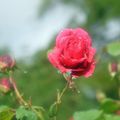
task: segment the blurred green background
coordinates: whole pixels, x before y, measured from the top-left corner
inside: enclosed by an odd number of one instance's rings
[[[75,82],[80,92],[79,94],[70,90],[68,90],[66,94],[63,98],[63,102],[60,108],[58,116],[58,120],[68,120],[72,116],[74,112],[80,110],[84,110],[92,108],[98,108],[99,104],[96,99],[96,91],[102,91],[106,93],[108,97],[113,97],[111,98],[117,99],[117,90],[115,81],[111,79],[108,69],[108,63],[114,61],[120,61],[120,57],[113,57],[106,53],[105,46],[109,43],[116,41],[119,41],[120,37],[120,0],[40,0],[29,0],[18,2],[18,3],[13,0],[11,2],[15,4],[9,4],[7,0],[3,1],[5,2],[0,1],[1,5],[6,8],[0,12],[1,19],[0,30],[0,48],[1,46],[0,54],[10,54],[17,59],[17,63],[20,69],[15,72],[15,78],[18,84],[19,89],[26,99],[31,98],[34,105],[43,105],[47,109],[55,100],[57,92],[57,89],[62,89],[65,85],[66,82],[61,74],[58,73],[56,69],[52,67],[47,58],[47,51],[54,46],[55,38],[57,34],[61,29],[66,28],[74,28],[81,27],[87,30],[90,34],[93,40],[93,45],[97,50],[96,59],[97,63],[95,72],[93,76],[87,79],[81,77],[75,80]],[[0,93],[0,104],[6,104],[12,106],[18,106],[13,97],[6,96]],[[9,15],[9,10],[13,7],[13,12],[12,9]],[[17,5],[21,7],[18,10]],[[32,11],[32,6],[35,10]],[[24,18],[29,14],[29,17]]]

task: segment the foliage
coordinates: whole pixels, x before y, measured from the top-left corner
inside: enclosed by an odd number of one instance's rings
[[[106,46],[107,48],[108,53],[113,56],[120,56],[120,41],[116,41],[118,42],[113,42],[109,44]]]
[[[92,77],[87,80],[81,77],[81,78],[74,80],[76,84],[77,89],[80,90],[80,95],[75,91],[68,90],[66,96],[64,96],[64,101],[61,105],[57,119],[60,120],[67,120],[73,115],[74,119],[77,120],[119,120],[120,118],[118,113],[120,109],[119,96],[118,90],[120,85],[118,80],[119,76],[119,71],[117,71],[117,76],[111,77],[108,68],[108,63],[111,63],[113,61],[117,61],[119,67],[120,63],[120,46],[119,42],[113,42],[104,47],[106,51],[103,51],[101,55],[99,50],[96,56],[97,66],[95,73]],[[64,79],[60,74],[56,74],[56,69],[53,69],[48,62],[46,55],[48,48],[37,52],[32,58],[29,63],[25,63],[25,58],[18,62],[18,69],[15,73],[15,78],[19,89],[23,92],[22,96],[30,102],[35,105],[42,106],[48,111],[50,106],[53,102],[55,98],[55,93],[59,87],[61,90],[65,83]],[[68,5],[74,6],[78,8],[78,12],[82,10],[86,13],[87,19],[84,25],[75,22],[75,17],[73,16],[72,20],[69,21],[68,26],[71,26],[74,22],[75,26],[85,26],[92,34],[97,44],[100,44],[94,37],[101,37],[102,31],[99,32],[99,28],[107,24],[109,20],[114,18],[119,20],[119,15],[120,11],[119,6],[120,1],[106,0],[102,1],[98,0],[62,0],[61,2],[67,6]],[[35,111],[30,108],[24,106],[20,106],[16,101],[13,90],[11,93],[6,94],[0,93],[0,120],[36,120],[38,119]],[[43,6],[40,10],[42,14],[54,7],[58,1],[50,0],[43,0]],[[95,99],[98,91],[104,93],[107,97],[101,101],[100,99]],[[47,120],[49,113],[45,112],[40,106],[39,110],[36,108],[43,117]],[[8,48],[0,51],[0,54],[7,53],[9,52]],[[0,73],[0,78],[4,77],[9,75],[4,75]],[[56,113],[56,110],[52,108],[51,111]],[[98,29],[98,34],[96,35],[95,33]],[[94,26],[97,26],[96,29],[94,29]],[[101,38],[100,41],[104,41]],[[74,112],[78,110],[80,112]]]
[[[120,118],[120,116],[107,114],[103,113],[103,111],[99,110],[87,110],[89,111],[81,112],[76,112],[74,115],[74,120],[84,120],[82,119],[87,120],[119,120]]]

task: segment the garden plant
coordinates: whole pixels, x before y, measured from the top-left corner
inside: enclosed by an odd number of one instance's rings
[[[61,104],[64,103],[64,97],[67,93],[65,92],[68,90],[74,94],[74,93],[81,94],[81,93],[77,85],[76,81],[78,81],[78,78],[85,77],[86,80],[94,74],[95,69],[99,63],[99,59],[97,55],[96,49],[92,45],[92,39],[86,30],[85,30],[81,28],[66,28],[68,29],[64,29],[57,35],[55,44],[53,49],[49,50],[47,54],[47,57],[49,61],[56,71],[64,77],[65,83],[61,90],[57,89],[57,93],[56,98],[54,98],[53,104],[49,106],[49,110],[47,110],[42,106],[37,106],[32,103],[32,99],[30,97],[27,101],[24,97],[24,94],[21,94],[21,92],[17,86],[16,81],[14,77],[17,71],[20,70],[19,65],[18,65],[16,60],[9,55],[1,55],[0,58],[0,78],[1,76],[0,84],[0,88],[1,94],[5,95],[10,94],[16,99],[17,107],[6,105],[5,104],[1,105],[0,106],[0,120],[61,120],[63,119],[58,119],[57,115],[61,116],[60,115],[59,111],[63,109],[62,108]],[[109,61],[108,65],[108,69],[109,73],[111,76],[111,82],[113,79],[116,83],[117,94],[117,98],[115,99],[107,97],[105,93],[101,91],[103,90],[96,91],[96,99],[99,103],[99,107],[95,109],[91,109],[82,111],[75,110],[71,117],[66,120],[120,120],[120,65],[119,61],[120,51],[120,42],[119,41],[111,43],[110,43],[102,49],[108,54],[112,57],[112,61]],[[71,104],[71,108],[72,110],[72,106]]]

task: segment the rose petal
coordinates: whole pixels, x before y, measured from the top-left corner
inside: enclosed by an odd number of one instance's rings
[[[91,62],[92,61],[94,56],[96,52],[96,49],[91,47],[89,50],[88,60],[87,58],[88,62]]]
[[[65,29],[61,31],[58,35],[56,39],[56,47],[62,47],[60,46],[64,45],[64,41],[67,39],[65,38],[73,34],[73,30],[71,29]]]
[[[84,74],[84,75],[87,79],[89,77],[93,74],[95,67],[95,62],[94,62],[92,63],[91,63],[90,67],[88,69]]]
[[[54,67],[60,69],[61,72],[63,73],[67,71],[68,70],[61,65],[60,64],[59,60],[60,50],[56,48],[54,48],[53,51],[48,54],[48,58],[51,63],[51,65],[52,63]]]

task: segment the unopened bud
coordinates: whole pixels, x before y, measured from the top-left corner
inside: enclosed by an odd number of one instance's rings
[[[11,85],[8,78],[2,78],[0,81],[0,91],[2,91],[4,93],[8,93],[11,89]]]
[[[97,89],[96,95],[96,99],[100,102],[102,102],[106,97],[106,96],[102,91],[98,90]]]
[[[118,71],[118,63],[116,62],[112,62],[114,63],[109,63],[109,72],[112,77],[114,77]]]

